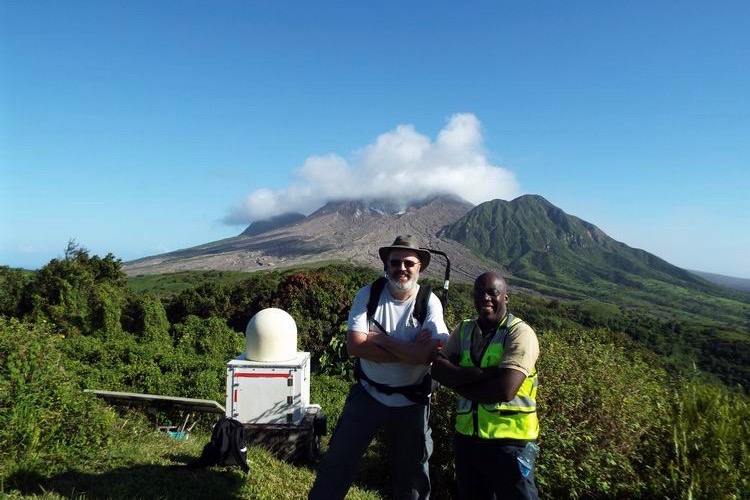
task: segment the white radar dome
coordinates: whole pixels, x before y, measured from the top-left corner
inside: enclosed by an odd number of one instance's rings
[[[251,318],[246,328],[245,358],[252,361],[288,361],[296,358],[297,352],[297,329],[296,324],[292,316],[282,309],[274,308],[268,308],[260,311]]]

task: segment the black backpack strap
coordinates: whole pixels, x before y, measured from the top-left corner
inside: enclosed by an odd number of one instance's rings
[[[432,392],[432,380],[431,376],[428,372],[421,382],[413,385],[397,386],[390,386],[373,381],[364,373],[359,363],[359,357],[355,361],[355,373],[359,373],[357,379],[362,379],[379,392],[390,395],[395,393],[403,395],[414,403],[426,405],[429,404],[429,398]]]
[[[367,315],[368,319],[372,318],[377,308],[379,302],[380,296],[387,282],[387,280],[384,276],[374,281],[371,285],[369,297],[367,307]]]
[[[415,302],[413,317],[419,321],[420,325],[423,325],[427,314],[429,300],[432,292],[432,286],[424,284],[426,285],[420,285],[420,287]]]
[[[367,306],[367,316],[368,320],[373,317],[378,305],[381,294],[387,282],[386,277],[381,277],[372,282],[371,284]],[[356,357],[354,364],[354,376],[357,381],[363,378],[368,381],[370,381],[363,372],[359,357]]]

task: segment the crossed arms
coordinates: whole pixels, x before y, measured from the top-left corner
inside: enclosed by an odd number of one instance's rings
[[[446,358],[438,354],[442,343],[438,340],[430,338],[431,334],[429,330],[423,330],[412,343],[396,339],[384,333],[372,331],[366,333],[349,330],[347,334],[347,350],[350,355],[378,362],[403,362],[411,364],[432,364],[431,374],[433,378],[456,392],[465,398],[480,403],[494,403],[512,400],[526,377],[524,373],[516,369],[492,367],[487,368],[467,367],[459,367]]]
[[[440,340],[431,338],[431,331],[424,328],[413,341],[405,341],[394,338],[382,332],[371,331],[367,333],[349,330],[347,334],[347,349],[350,356],[355,356],[377,362],[400,362],[421,365],[428,365],[436,354],[441,344]]]
[[[433,360],[431,372],[433,379],[450,388],[468,400],[485,404],[511,401],[515,396],[526,377],[523,372],[509,368],[490,367],[486,368],[470,367],[459,367],[443,356],[439,355]]]

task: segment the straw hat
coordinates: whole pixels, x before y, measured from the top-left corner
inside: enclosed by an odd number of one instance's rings
[[[396,250],[407,250],[416,252],[418,254],[421,265],[421,271],[427,268],[431,260],[431,256],[430,252],[424,249],[421,249],[416,239],[417,238],[412,235],[397,236],[392,245],[379,248],[379,254],[383,263],[387,265],[387,260],[391,251]]]

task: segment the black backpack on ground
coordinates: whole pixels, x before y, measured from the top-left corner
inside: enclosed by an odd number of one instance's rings
[[[228,417],[224,417],[216,423],[213,429],[211,439],[204,447],[200,458],[187,466],[192,468],[203,467],[208,467],[217,465],[224,466],[239,466],[246,472],[250,471],[246,460],[247,450],[244,435],[244,427],[242,423],[234,419]]]

